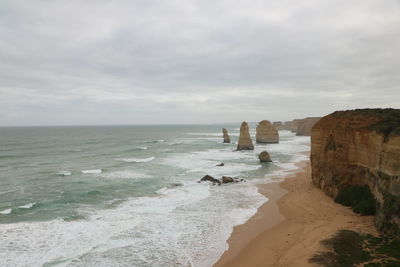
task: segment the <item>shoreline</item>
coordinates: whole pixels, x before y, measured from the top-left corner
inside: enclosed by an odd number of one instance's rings
[[[338,204],[311,183],[311,177],[310,160],[299,162],[296,172],[289,173],[283,181],[263,184],[258,185],[260,193],[266,196],[269,200],[258,208],[257,212],[246,223],[236,226],[227,242],[229,247],[213,266],[217,267],[222,266],[312,266],[307,260],[318,251],[322,251],[321,240],[329,238],[337,231],[341,229],[348,229],[377,235],[372,216],[361,216],[354,213],[348,208]]]

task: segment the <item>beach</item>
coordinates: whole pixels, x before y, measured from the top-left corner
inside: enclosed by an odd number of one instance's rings
[[[310,163],[309,160],[297,164],[299,168],[296,173],[288,175],[282,183],[269,183],[259,186],[259,192],[265,195],[269,200],[258,209],[257,213],[244,224],[235,227],[233,232],[228,241],[229,248],[216,263],[214,266],[312,266],[307,260],[318,251],[323,251],[319,241],[331,237],[337,230],[346,229],[373,234],[377,234],[373,224],[373,216],[361,216],[354,213],[348,208],[335,203],[332,198],[327,196],[312,184],[311,177]]]

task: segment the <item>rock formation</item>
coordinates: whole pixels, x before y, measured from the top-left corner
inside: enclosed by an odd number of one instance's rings
[[[314,125],[320,118],[321,117],[309,117],[298,121],[297,124],[296,136],[311,136],[311,130]]]
[[[222,176],[222,183],[231,183],[235,181],[232,177],[226,176]]]
[[[262,162],[272,162],[272,161],[268,152],[266,151],[262,151],[259,155],[258,157],[261,163]]]
[[[259,143],[279,143],[279,136],[278,132],[274,126],[267,120],[263,120],[257,125],[256,132],[256,142]]]
[[[231,142],[230,137],[228,133],[227,129],[223,128],[222,130],[223,134],[223,143],[229,143]]]
[[[320,119],[312,128],[311,141],[311,156],[312,178],[314,184],[322,189],[326,194],[335,197],[347,188],[358,186],[367,186],[375,199],[372,204],[376,209],[375,224],[380,232],[400,234],[400,109],[363,109],[361,110],[343,111],[335,112]]]
[[[221,183],[221,181],[220,180],[213,177],[209,175],[204,176],[203,179],[202,177],[200,181],[209,181],[213,183],[213,184],[217,184],[220,185]]]
[[[220,167],[224,166],[224,163],[222,163],[218,164],[215,166]]]
[[[247,122],[243,121],[240,128],[240,134],[237,147],[237,150],[254,150],[254,146],[251,138],[249,132],[249,128]]]
[[[301,120],[302,119],[294,119],[290,125],[290,128],[291,132],[297,132],[298,125]]]

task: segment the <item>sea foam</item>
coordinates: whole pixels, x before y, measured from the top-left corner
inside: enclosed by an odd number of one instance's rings
[[[18,208],[23,209],[29,209],[33,207],[35,204],[36,206],[36,202],[32,202],[34,203],[30,203],[25,205],[18,206]]]
[[[100,169],[95,169],[91,170],[82,170],[81,173],[84,174],[98,174],[102,173],[102,170]]]
[[[152,157],[144,158],[121,158],[115,160],[126,162],[129,163],[142,163],[149,162],[155,159],[155,158],[153,155]]]
[[[0,211],[0,214],[6,215],[11,213],[12,211],[12,209],[10,208],[8,209],[7,209]]]

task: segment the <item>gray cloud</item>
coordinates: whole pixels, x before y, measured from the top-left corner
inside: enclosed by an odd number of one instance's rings
[[[269,119],[274,120],[286,120],[298,117],[324,115],[338,109],[366,107],[400,107],[400,52],[400,1],[367,0],[249,1],[172,0],[114,1],[99,0],[77,1],[45,0],[41,1],[5,0],[0,5],[0,125],[130,124],[135,123],[206,123]]]

